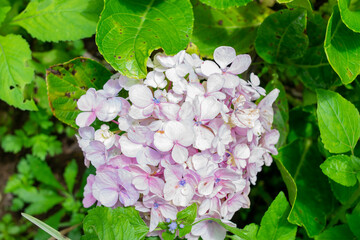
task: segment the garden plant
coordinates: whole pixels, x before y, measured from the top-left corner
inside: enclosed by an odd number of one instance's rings
[[[0,0],[0,240],[25,239],[130,239],[252,240],[273,239],[360,239],[360,122],[360,0],[354,0],[49,0]]]

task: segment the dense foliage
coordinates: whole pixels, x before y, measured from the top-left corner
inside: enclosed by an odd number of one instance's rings
[[[172,56],[185,48],[188,53],[196,53],[204,59],[212,59],[214,50],[220,46],[231,46],[240,54],[250,54],[253,63],[249,69],[238,76],[248,81],[252,72],[259,75],[263,87],[269,92],[275,88],[280,90],[279,96],[273,105],[275,109],[273,127],[279,131],[278,154],[272,167],[261,174],[249,197],[252,203],[249,210],[241,209],[233,219],[237,228],[225,224],[219,220],[210,220],[228,230],[227,239],[353,239],[360,238],[359,226],[360,218],[360,147],[357,143],[360,136],[360,78],[360,0],[323,1],[319,0],[266,0],[262,1],[204,0],[137,0],[131,1],[103,0],[2,0],[0,4],[0,95],[1,103],[0,116],[1,166],[14,163],[5,187],[0,195],[1,209],[7,208],[0,221],[0,239],[45,239],[48,235],[40,229],[37,233],[16,213],[23,212],[36,216],[48,225],[25,214],[27,218],[59,239],[65,239],[64,235],[71,239],[156,239],[146,236],[148,229],[137,211],[130,207],[109,208],[95,207],[89,210],[81,205],[86,176],[94,172],[93,167],[85,170],[82,165],[83,157],[74,148],[75,120],[79,113],[77,101],[90,88],[100,90],[115,71],[133,79],[143,79],[149,74],[148,59],[161,51]],[[177,213],[176,225],[185,224],[178,232],[181,236],[192,227],[203,224],[194,222],[198,206],[194,204]],[[174,239],[174,227],[165,221],[158,226],[164,232],[163,239]],[[6,205],[4,196],[11,197],[11,206]],[[99,130],[101,124],[97,119],[92,126]],[[123,90],[119,96],[128,97]]]

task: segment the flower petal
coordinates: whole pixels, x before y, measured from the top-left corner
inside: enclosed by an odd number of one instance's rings
[[[226,68],[226,66],[233,62],[236,56],[236,52],[234,48],[227,46],[223,46],[216,48],[214,52],[214,59],[215,61],[221,68],[222,69]]]

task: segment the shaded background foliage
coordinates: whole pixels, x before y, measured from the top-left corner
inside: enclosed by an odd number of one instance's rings
[[[174,54],[185,48],[191,53],[196,53],[208,59],[217,46],[226,45],[234,47],[238,53],[249,53],[254,63],[242,77],[246,80],[251,72],[258,73],[267,92],[275,88],[282,90],[275,104],[274,126],[282,134],[278,143],[279,153],[271,167],[264,168],[250,194],[251,209],[240,209],[233,220],[252,239],[310,239],[359,239],[360,206],[359,199],[360,146],[356,144],[360,136],[360,119],[358,110],[360,106],[360,0],[287,0],[239,1],[185,0],[177,1],[154,0],[150,1],[86,0],[0,0],[0,140],[1,144],[0,155],[0,239],[44,239],[49,236],[20,217],[20,211],[32,214],[73,239],[100,237],[109,238],[104,229],[97,229],[97,236],[89,230],[96,222],[97,217],[135,214],[130,210],[108,210],[100,208],[88,212],[81,204],[84,179],[94,170],[84,168],[83,159],[74,137],[76,130],[64,124],[75,127],[76,101],[89,87],[100,88],[113,72],[118,71],[129,77],[140,78],[146,77],[146,61],[154,50]],[[120,229],[131,229],[111,233],[115,238],[135,236],[136,229],[145,227],[139,222],[116,222],[110,217],[107,224],[115,224]],[[243,239],[230,234],[228,239]]]

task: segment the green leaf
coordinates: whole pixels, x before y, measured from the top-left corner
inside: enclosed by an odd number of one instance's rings
[[[76,178],[78,171],[78,166],[75,160],[73,159],[67,166],[65,169],[64,174],[64,178],[68,189],[70,193],[72,193]]]
[[[136,209],[132,207],[128,207],[124,208],[125,207],[121,208],[116,208],[114,214],[117,215],[121,215],[126,218],[134,229],[135,233],[136,239],[143,239],[146,235],[148,233],[149,229],[140,216],[139,213]]]
[[[275,80],[270,81],[265,88],[267,93],[271,91],[276,88],[280,90],[279,96],[276,100],[273,105],[274,113],[274,117],[273,128],[278,130],[280,133],[280,138],[276,146],[279,148],[280,147],[284,145],[285,145],[287,137],[289,130],[289,111],[288,102],[286,97],[286,93],[285,89],[283,85],[279,80],[275,79]]]
[[[308,37],[304,32],[306,28],[307,11],[303,9],[288,10],[287,9],[278,11],[266,18],[259,28],[255,43],[256,52],[268,63],[283,63],[290,59],[296,59],[303,56],[309,43]]]
[[[62,64],[56,65],[50,68],[47,72],[46,81],[47,81],[48,93],[50,104],[54,115],[61,121],[75,128],[76,128],[75,119],[80,112],[77,108],[77,101],[81,96],[85,94],[88,88],[102,89],[104,84],[109,80],[112,74],[105,67],[93,60],[81,57]]]
[[[288,4],[286,4],[289,9],[293,8],[297,8],[298,7],[303,8],[307,10],[309,15],[311,15],[313,10],[311,3],[309,0],[293,0],[289,2],[286,3]]]
[[[58,228],[60,222],[62,218],[65,215],[65,211],[66,210],[62,209],[60,210],[45,220],[44,223],[48,225],[54,229]],[[39,230],[36,235],[35,234],[34,240],[39,240],[48,239],[49,237],[48,233],[45,231]]]
[[[353,151],[360,136],[360,117],[358,111],[353,104],[337,93],[330,91],[317,89],[318,101],[318,107],[317,112],[321,138],[324,144],[324,147],[332,153],[342,153],[350,151]]]
[[[50,136],[46,134],[39,134],[31,138],[32,148],[32,154],[38,157],[44,161],[48,153],[51,157],[62,152],[62,146],[61,142],[56,139],[56,136]]]
[[[194,222],[197,215],[197,205],[198,204],[194,203],[193,204],[189,206],[181,211],[177,213],[177,221],[180,225],[180,223],[184,224],[185,227],[181,229],[179,229],[179,236],[182,237],[191,232],[191,224]]]
[[[283,192],[280,192],[273,202],[271,204],[269,208],[264,215],[261,221],[260,228],[258,232],[257,238],[258,240],[267,239],[282,239],[286,240],[295,239],[296,232],[297,230],[297,226],[292,224],[288,222],[287,218],[290,212],[290,206]]]
[[[346,214],[346,218],[349,226],[353,234],[359,239],[360,237],[360,230],[359,226],[360,218],[360,203],[358,203],[356,207],[354,209],[351,214]]]
[[[197,207],[196,203],[194,203],[188,207],[177,213],[177,220],[180,221],[185,225],[191,224],[194,222],[197,215]]]
[[[315,237],[315,240],[330,240],[349,239],[355,239],[354,235],[351,232],[348,225],[344,224],[340,225],[338,225],[334,227],[328,229],[319,235]]]
[[[41,161],[41,160],[35,157],[28,157],[28,161],[29,161],[32,172],[33,173],[36,180],[42,183],[55,188],[55,189],[64,190],[63,186],[59,183],[53,174],[51,169],[47,164],[45,161]]]
[[[1,23],[5,20],[6,16],[6,14],[10,11],[11,7],[8,1],[9,0],[3,0],[1,5],[0,8],[0,25],[1,27]]]
[[[104,9],[97,27],[96,42],[100,51],[104,57],[116,70],[129,77],[134,78],[144,78],[147,74],[146,64],[149,56],[153,50],[161,48],[169,55],[175,54],[186,47],[192,32],[193,22],[193,16],[192,7],[189,0],[175,1],[177,0],[153,0],[149,1],[145,0],[121,1],[115,0],[106,0]]]
[[[166,231],[162,233],[162,238],[165,240],[174,240],[176,236],[176,235],[175,231],[174,233],[168,232],[170,231]]]
[[[351,187],[346,187],[340,184],[339,184],[332,180],[330,180],[330,183],[331,189],[335,197],[341,204],[345,204],[351,198],[355,191],[359,188],[359,184],[358,183]]]
[[[45,223],[41,221],[36,218],[35,218],[30,215],[25,213],[21,213],[21,215],[37,226],[42,229],[50,235],[56,239],[61,240],[65,240],[69,238],[64,237],[61,233],[51,227]]]
[[[249,238],[253,240],[257,239],[256,237],[258,232],[259,226],[257,224],[253,223],[246,225],[243,229],[243,233],[249,237]]]
[[[360,33],[356,33],[346,27],[346,26],[341,20],[339,10],[337,6],[336,6],[329,20],[327,28],[326,36],[324,44],[324,48],[329,62],[335,71],[340,77],[342,82],[345,84],[351,83],[356,77],[360,72],[360,66],[359,62],[360,52],[360,45],[358,44],[360,41]]]
[[[143,239],[136,237],[134,227],[130,223],[130,218],[121,214],[118,214],[118,209],[113,209],[102,207],[98,207],[89,211],[83,222],[83,227],[85,235],[81,239],[98,239],[102,240],[113,239]]]
[[[200,0],[201,2],[214,8],[221,9],[225,9],[231,7],[237,7],[244,6],[248,3],[252,1],[253,0]]]
[[[27,63],[31,58],[31,51],[28,44],[21,36],[17,35],[10,34],[4,37],[0,35],[0,76],[1,82],[0,95],[0,99],[14,106],[23,110],[38,110],[33,100],[24,99],[23,92],[26,84],[29,84],[33,80],[34,72],[33,68],[27,67]]]
[[[30,203],[30,204],[25,210],[26,213],[35,215],[45,213],[56,205],[63,201],[64,199],[63,197],[58,195],[58,194],[51,190],[45,189],[41,189],[38,191],[23,191],[23,189],[19,189],[19,190],[15,192],[20,196],[23,201],[26,202]]]
[[[360,32],[360,9],[356,10],[355,11],[350,9],[351,0],[339,0],[339,8],[341,16],[341,18],[343,22],[347,27],[356,32]]]
[[[225,10],[214,9],[201,3],[194,4],[194,17],[195,17],[193,34],[191,40],[199,49],[202,56],[211,57],[215,49],[220,46],[232,46],[239,53],[248,53],[253,47],[256,36],[257,28],[272,11],[269,9],[255,2],[251,2],[246,7],[232,8]]]
[[[353,163],[353,161],[360,161],[360,160],[353,156],[350,157],[345,155],[335,155],[326,159],[326,161],[322,164],[320,166],[324,174],[328,176],[329,178],[338,183],[348,187],[354,186],[357,182],[357,176],[360,172],[360,168],[356,168],[356,167]]]
[[[299,139],[279,149],[279,154],[273,157],[278,161],[277,165],[281,162],[284,169],[286,169],[288,173],[284,172],[284,170],[280,170],[289,191],[289,197],[292,207],[288,220],[292,223],[304,227],[310,238],[320,233],[326,225],[326,217],[332,210],[332,205],[333,199],[327,178],[323,175],[319,166],[322,162],[322,158],[318,150],[317,145],[312,142],[315,140],[307,139],[306,140]]]
[[[103,6],[103,1],[99,0],[32,0],[27,6],[24,11],[14,18],[11,23],[25,28],[33,37],[43,41],[64,41],[81,39],[82,38],[89,37],[95,33],[97,21]]]
[[[3,137],[1,144],[2,149],[3,148],[5,152],[9,152],[16,153],[20,152],[23,146],[23,142],[21,137],[14,135],[5,135],[7,136]]]
[[[307,32],[309,40],[309,46],[305,53],[303,57],[295,60],[293,66],[297,67],[297,73],[302,81],[307,87],[311,89],[318,88],[325,88],[325,89],[342,84],[340,79],[336,73],[332,68],[329,63],[323,47],[326,30],[326,22],[320,14],[314,14],[308,16],[307,28]]]

